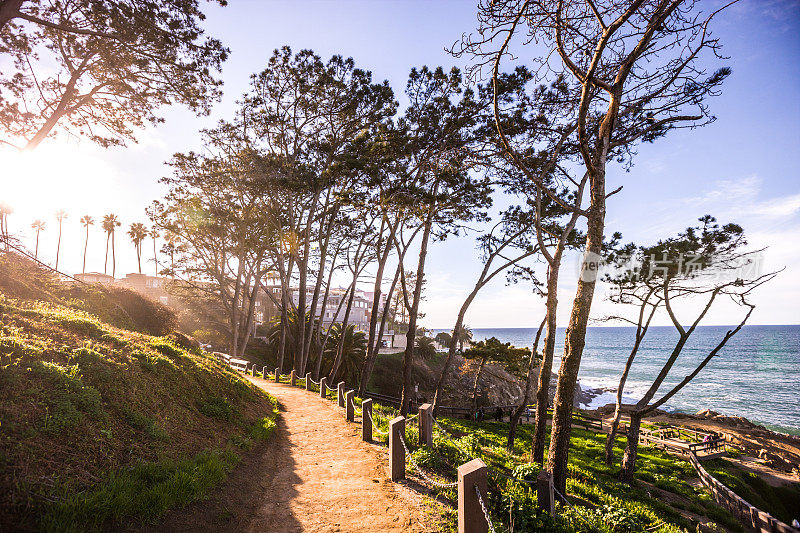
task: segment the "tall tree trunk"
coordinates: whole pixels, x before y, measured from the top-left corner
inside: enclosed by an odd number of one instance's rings
[[[363,397],[366,392],[370,377],[372,375],[382,341],[386,323],[391,310],[391,298],[394,293],[398,281],[403,268],[402,258],[400,256],[393,280],[390,287],[386,301],[383,308],[376,340],[373,346],[369,349],[362,372],[359,389],[359,396]]]
[[[376,338],[376,333],[380,303],[381,291],[385,265],[391,252],[395,230],[399,221],[399,216],[397,222],[389,228],[390,233],[387,237],[384,252],[379,256],[373,291],[373,299],[371,309],[367,347],[367,355],[365,361],[365,367],[367,362],[375,352],[376,345],[380,343],[380,337]],[[360,381],[360,390],[364,383],[364,373],[362,369],[362,378]],[[380,238],[378,244],[378,253],[380,253]]]
[[[36,236],[35,255],[35,259],[39,260],[38,259],[38,255],[39,237],[39,230],[37,230]],[[84,266],[85,264],[85,258],[84,260]]]
[[[512,413],[509,420],[509,430],[506,447],[508,451],[513,451],[517,426],[522,415],[526,408],[532,391],[533,374],[540,338],[546,322],[546,315],[536,333],[529,360],[528,368],[527,372],[525,390],[522,401],[518,407]]]
[[[354,276],[352,283],[349,289],[350,293],[348,297],[348,301],[343,319],[341,323],[341,332],[337,347],[335,358],[329,376],[329,380],[333,383],[336,378],[338,372],[342,361],[346,329],[349,323],[349,319],[354,299],[356,285],[359,271],[357,269],[357,273]]]
[[[409,327],[406,339],[407,345],[404,353],[403,364],[403,383],[400,414],[405,417],[408,413],[412,387],[411,378],[411,372],[413,364],[413,358],[415,346],[416,326],[424,275],[424,270],[428,244],[432,228],[433,222],[434,209],[432,205],[426,218],[424,231],[420,248],[412,305],[409,318]]]
[[[605,214],[605,150],[603,150],[591,182],[591,203],[587,220],[586,247],[581,267],[581,272],[566,334],[564,354],[559,371],[555,398],[550,445],[548,456],[548,470],[553,474],[555,487],[564,495],[566,488],[567,468],[574,396],[582,355],[585,344],[585,337],[596,284],[597,271],[602,251]]]
[[[157,277],[159,272],[158,269],[157,251],[156,244],[156,239],[157,238],[153,237],[153,243],[154,259],[155,277]]]
[[[544,463],[544,456],[546,429],[548,420],[547,411],[549,403],[549,393],[556,334],[557,334],[558,278],[560,270],[561,252],[556,250],[548,270],[546,309],[546,330],[543,354],[538,376],[536,400],[535,423],[531,448],[531,461],[541,465]]]
[[[632,483],[635,470],[635,465],[638,454],[638,444],[641,421],[641,414],[637,411],[632,411],[630,415],[630,424],[628,429],[627,442],[626,448],[623,457],[621,466],[620,479],[627,483]]]
[[[321,339],[321,333],[324,323],[324,315],[326,311],[331,287],[333,274],[335,270],[335,263],[340,249],[338,246],[331,258],[331,264],[323,298],[320,316],[320,321],[315,334],[319,351],[314,371],[315,379],[319,379],[321,375],[322,364],[325,345],[327,341],[328,335],[326,331],[325,341]],[[342,299],[334,316],[331,323],[338,317],[338,313],[341,307]]]

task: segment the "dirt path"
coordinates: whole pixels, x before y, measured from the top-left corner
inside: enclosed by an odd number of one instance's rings
[[[425,531],[419,496],[403,486],[392,483],[387,476],[387,453],[385,448],[360,441],[360,425],[345,422],[342,410],[333,403],[304,390],[251,377],[247,378],[277,398],[282,408],[279,426],[268,443],[248,454],[210,499],[171,513],[162,523],[147,531],[182,531],[337,532],[421,532]]]

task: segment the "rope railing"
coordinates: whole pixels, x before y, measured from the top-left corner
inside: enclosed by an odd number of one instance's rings
[[[389,436],[389,431],[385,432],[381,431],[378,427],[378,424],[373,417],[371,411],[368,415],[372,423],[372,427],[373,431],[374,431],[380,435],[385,436]]]
[[[553,488],[554,491],[567,505],[573,509],[578,517],[587,525],[591,528],[595,527],[589,520],[585,518],[582,512],[567,499],[565,495],[560,492],[554,485]]]
[[[442,483],[428,476],[420,466],[416,462],[405,441],[404,436],[401,431],[399,436],[407,457],[418,473],[427,481],[437,487],[442,488],[451,488],[457,486],[459,482],[447,483]]]
[[[496,533],[492,520],[482,496],[479,487],[476,485],[472,485],[475,492],[482,511],[491,533]]]

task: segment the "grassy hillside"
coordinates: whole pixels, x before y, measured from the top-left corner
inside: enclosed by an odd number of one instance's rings
[[[0,531],[16,528],[63,531],[105,528],[132,521],[153,521],[169,508],[203,497],[237,461],[241,450],[268,436],[275,424],[277,409],[273,399],[193,346],[183,335],[152,336],[111,326],[79,308],[87,302],[68,307],[62,304],[10,298],[0,291]]]

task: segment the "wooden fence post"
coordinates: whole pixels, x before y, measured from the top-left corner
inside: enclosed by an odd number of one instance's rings
[[[488,523],[481,507],[475,488],[477,487],[484,502],[488,502],[487,493],[487,469],[485,463],[479,459],[475,459],[458,467],[458,533],[488,533]]]
[[[536,480],[537,490],[537,507],[546,511],[552,516],[555,516],[555,504],[553,478],[552,473],[546,470],[541,470]]]
[[[266,365],[262,369],[262,378],[265,379],[266,379],[268,374]]]
[[[307,391],[311,390],[311,374],[310,372],[306,374],[305,379],[305,388]]]
[[[280,368],[275,368],[274,373],[274,378],[276,383],[278,383],[280,379],[281,373]]]
[[[354,422],[354,398],[355,390],[348,390],[345,395],[345,400],[346,420],[350,422]]]
[[[420,406],[418,410],[418,422],[420,445],[431,446],[433,445],[432,433],[433,427],[432,413],[433,406],[429,402]]]
[[[403,444],[399,439],[404,438],[406,419],[402,415],[390,421],[389,428],[389,453],[391,481],[397,481],[405,478],[405,452]]]
[[[337,400],[338,406],[344,408],[345,406],[344,402],[345,382],[340,382],[337,386]]]
[[[366,442],[372,442],[372,421],[371,417],[372,411],[372,399],[364,399],[362,402],[362,440]]]
[[[296,386],[296,371],[293,369],[290,374],[290,382],[291,386]]]
[[[322,398],[326,398],[327,396],[326,386],[327,378],[325,377],[321,377],[320,380],[320,395]]]

